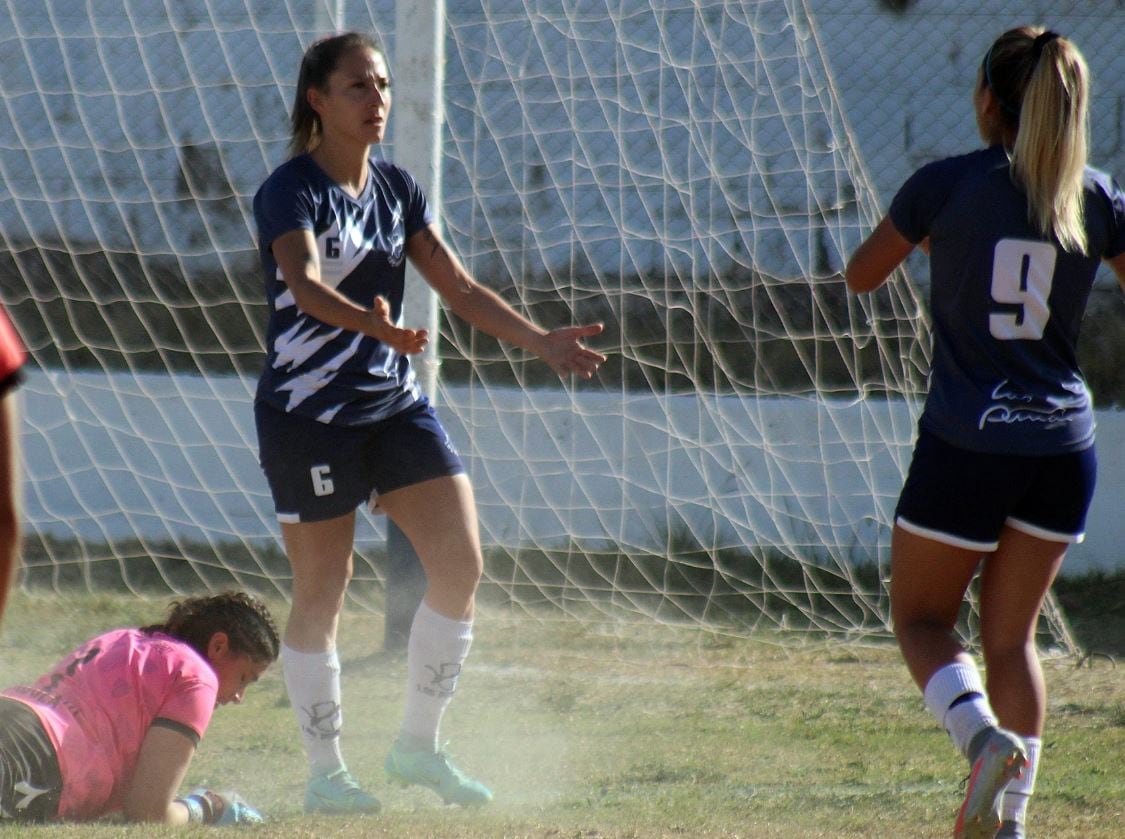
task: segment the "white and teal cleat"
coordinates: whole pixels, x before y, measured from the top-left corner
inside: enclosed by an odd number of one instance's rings
[[[396,744],[386,756],[385,769],[389,779],[404,786],[413,785],[423,786],[436,792],[446,804],[454,804],[462,806],[474,806],[486,804],[493,799],[492,792],[481,783],[468,777],[452,763],[445,752],[409,751],[402,749]]]
[[[310,778],[306,787],[304,807],[306,813],[322,813],[343,814],[376,813],[380,811],[381,805],[378,799],[363,790],[345,767],[331,772]]]

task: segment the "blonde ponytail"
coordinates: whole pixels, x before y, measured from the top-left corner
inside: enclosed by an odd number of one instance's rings
[[[1084,253],[1087,247],[1084,219],[1083,182],[1088,153],[1088,125],[1089,71],[1083,56],[1069,40],[1040,28],[1023,27],[1004,33],[986,55],[985,77],[1001,105],[1005,118],[1017,126],[1012,155],[1012,169],[1015,180],[1024,188],[1028,196],[1030,221],[1044,236],[1053,234],[1066,251]]]

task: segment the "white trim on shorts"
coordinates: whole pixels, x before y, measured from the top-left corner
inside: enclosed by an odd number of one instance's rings
[[[997,550],[999,546],[999,541],[987,542],[980,542],[945,532],[924,527],[913,523],[899,515],[896,519],[896,524],[904,530],[914,535],[929,539],[954,547],[986,553],[991,553]]]
[[[299,513],[276,513],[277,520],[282,524],[297,524],[301,523],[301,519]]]
[[[1040,526],[1010,517],[1004,522],[1007,526],[1031,536],[1048,541],[1072,544],[1078,544],[1085,540],[1085,531],[1077,534],[1069,533],[1064,533],[1047,529]]]

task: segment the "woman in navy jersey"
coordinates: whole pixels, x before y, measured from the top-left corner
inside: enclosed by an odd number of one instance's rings
[[[415,380],[408,356],[422,351],[431,336],[400,324],[406,258],[453,312],[485,332],[536,354],[558,374],[590,378],[605,358],[581,343],[602,330],[599,324],[546,331],[532,324],[472,278],[444,244],[420,184],[404,169],[370,156],[370,147],[383,139],[391,103],[390,74],[383,49],[367,35],[349,33],[314,42],[303,57],[292,115],[292,157],[271,174],[255,196],[254,207],[270,315],[266,361],[255,403],[261,462],[270,485],[294,577],[292,605],[281,655],[287,688],[301,728],[310,768],[304,807],[311,812],[376,812],[380,803],[349,774],[340,752],[340,680],[335,645],[338,618],[351,572],[356,507],[372,499],[409,538],[425,570],[429,586],[412,624],[407,653],[407,700],[402,728],[384,763],[391,780],[433,788],[447,803],[480,804],[492,799],[491,791],[455,768],[438,745],[438,728],[471,643],[474,597],[483,566],[472,489],[460,459]]]
[[[927,249],[931,263],[932,371],[912,462],[898,505],[892,541],[891,607],[895,633],[907,665],[932,712],[971,764],[970,779],[954,833],[967,837],[1023,837],[1026,809],[1036,775],[1046,702],[1044,681],[1034,642],[1036,618],[1069,544],[1081,541],[1096,474],[1092,401],[1075,356],[1079,327],[1099,262],[1105,260],[1125,285],[1125,197],[1110,177],[1086,165],[1089,73],[1081,53],[1068,39],[1038,27],[1021,27],[1002,34],[984,55],[972,97],[985,149],[925,165],[911,176],[894,198],[889,213],[850,259],[845,275],[851,291],[868,292],[878,288],[915,247]],[[980,567],[980,631],[988,685],[953,632],[964,593]]]

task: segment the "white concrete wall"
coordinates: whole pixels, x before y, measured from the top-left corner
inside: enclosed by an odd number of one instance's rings
[[[573,400],[563,391],[441,389],[440,412],[467,463],[477,492],[484,542],[496,545],[563,545],[571,539],[656,549],[670,532],[688,533],[702,545],[717,547],[794,545],[801,556],[830,555],[863,561],[886,554],[889,521],[910,451],[913,412],[905,403],[881,401],[821,403],[804,400],[589,395]],[[278,534],[266,485],[257,464],[249,380],[176,376],[32,373],[24,390],[25,513],[30,530],[102,540],[134,537],[217,542],[274,540]],[[1103,411],[1099,416],[1101,475],[1087,541],[1072,550],[1067,572],[1124,567],[1125,519],[1118,510],[1125,490],[1125,413]],[[377,540],[380,521],[362,537]]]

